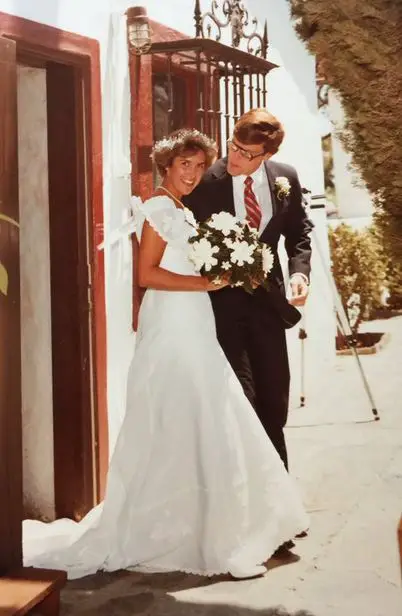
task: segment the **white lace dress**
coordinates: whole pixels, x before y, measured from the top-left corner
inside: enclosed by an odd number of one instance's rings
[[[265,561],[279,545],[307,527],[308,523],[298,492],[243,392],[217,341],[213,314],[208,294],[203,292],[179,292],[147,290],[142,303],[134,357],[129,371],[127,390],[127,410],[111,461],[105,500],[79,523],[63,519],[50,524],[33,521],[24,521],[24,565],[66,569],[70,578],[79,577],[96,571],[129,568],[154,571],[182,571],[210,575],[230,571],[233,566],[252,567]],[[140,207],[138,228],[140,234],[144,216],[167,243],[160,267],[181,274],[197,274],[187,256],[189,235],[194,232],[190,212],[177,209],[169,197],[160,196],[151,199]]]

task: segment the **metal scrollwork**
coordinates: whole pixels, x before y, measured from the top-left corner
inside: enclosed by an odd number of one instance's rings
[[[202,15],[200,8],[200,0],[196,0],[195,6],[194,17],[196,28],[196,37],[211,38],[213,26],[217,29],[215,40],[220,42],[222,35],[222,30],[227,27],[231,27],[231,32],[232,46],[236,48],[240,46],[242,39],[247,40],[247,51],[252,54],[266,58],[268,46],[267,25],[265,21],[264,32],[262,36],[258,31],[258,21],[254,17],[251,22],[255,29],[247,34],[246,29],[249,25],[249,15],[247,10],[241,0],[224,0],[222,6],[221,11],[224,18],[220,18],[216,12],[219,7],[218,0],[212,0],[211,9]]]

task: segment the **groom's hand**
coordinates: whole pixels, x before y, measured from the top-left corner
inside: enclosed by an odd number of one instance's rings
[[[289,300],[289,303],[295,306],[304,306],[308,295],[309,289],[308,280],[304,275],[296,273],[291,276],[290,280],[291,296]]]

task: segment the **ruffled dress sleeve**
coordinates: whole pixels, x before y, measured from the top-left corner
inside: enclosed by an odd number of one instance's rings
[[[146,220],[162,239],[170,245],[180,246],[186,243],[188,238],[185,215],[182,209],[177,208],[169,197],[161,196],[156,196],[142,203],[137,203],[135,215],[137,220],[137,234],[139,238],[141,237],[143,225]]]

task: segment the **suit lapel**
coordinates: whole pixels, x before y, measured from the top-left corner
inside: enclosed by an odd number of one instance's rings
[[[278,212],[278,203],[276,195],[275,181],[276,177],[272,168],[268,160],[265,163],[265,168],[267,175],[270,189],[272,206],[272,219]]]
[[[276,195],[276,191],[275,182],[276,176],[271,166],[267,160],[264,165],[267,175],[270,192],[271,196],[272,212],[272,216],[268,221],[265,227],[262,231],[260,235],[260,240],[264,241],[264,237],[267,231],[271,226],[272,223],[279,211],[279,206],[278,201]]]

